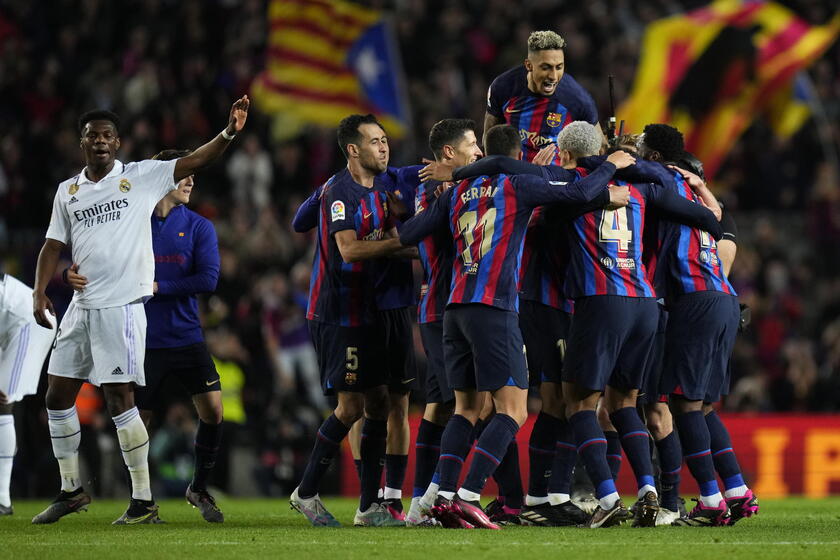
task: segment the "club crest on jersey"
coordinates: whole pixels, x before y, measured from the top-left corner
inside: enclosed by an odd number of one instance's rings
[[[119,190],[124,193],[125,193],[129,192],[131,188],[131,183],[126,179],[124,178],[120,180],[119,186]]]
[[[334,222],[340,220],[344,220],[346,216],[345,207],[344,202],[337,200],[331,204],[331,220]]]
[[[561,125],[563,121],[563,117],[562,114],[551,112],[549,112],[546,118],[547,124],[551,127],[556,127]]]
[[[354,385],[357,381],[357,374],[352,372],[346,372],[345,377],[345,383],[348,385]]]
[[[77,193],[79,189],[79,186],[75,183],[74,183],[70,185],[68,189],[68,194],[73,195]]]

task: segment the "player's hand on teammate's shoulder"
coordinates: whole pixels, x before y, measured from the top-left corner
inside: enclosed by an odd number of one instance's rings
[[[542,166],[547,166],[551,164],[557,153],[557,145],[552,142],[541,149],[534,157],[531,163]]]
[[[454,165],[447,163],[428,160],[424,158],[422,162],[428,164],[418,172],[421,182],[425,182],[430,180],[434,180],[443,182],[452,180],[452,175],[455,169]]]
[[[248,111],[250,105],[250,101],[247,95],[245,95],[233,103],[229,117],[229,121],[227,129],[228,134],[233,135],[242,130],[247,119]]]
[[[692,190],[696,190],[701,188],[705,186],[705,182],[699,176],[692,172],[675,165],[668,165],[667,167],[678,172],[685,178]]]
[[[393,191],[387,191],[386,196],[391,214],[400,219],[407,218],[409,213],[407,207],[403,200],[398,197]]]
[[[46,314],[47,310],[55,317],[56,314],[52,303],[45,293],[33,291],[33,313],[37,324],[45,328],[52,329],[53,327]]]
[[[616,169],[622,169],[634,165],[636,160],[633,156],[626,152],[622,150],[617,150],[611,154],[607,157],[607,161],[615,165]]]
[[[79,265],[75,263],[65,270],[64,278],[65,282],[72,287],[74,291],[84,291],[88,281],[86,277],[78,273]]]
[[[630,194],[629,187],[621,185],[610,185],[609,187],[610,201],[607,208],[611,210],[627,206],[630,201]]]

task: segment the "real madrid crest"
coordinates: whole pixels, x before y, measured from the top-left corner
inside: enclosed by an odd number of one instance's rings
[[[79,189],[79,186],[75,183],[74,183],[69,186],[68,192],[71,196],[77,193]]]
[[[122,180],[121,178],[119,185],[119,190],[124,193],[125,193],[129,192],[131,188],[131,184],[130,183],[127,179],[123,178]]]

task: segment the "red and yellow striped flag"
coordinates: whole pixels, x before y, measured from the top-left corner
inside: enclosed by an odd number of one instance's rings
[[[706,7],[681,15],[658,20],[648,26],[644,38],[640,63],[629,99],[619,108],[618,117],[625,120],[627,130],[638,133],[648,123],[668,123],[680,129],[685,136],[687,149],[704,162],[707,176],[713,176],[738,138],[748,127],[755,117],[766,109],[777,92],[789,86],[795,75],[814,61],[830,46],[840,32],[840,12],[824,26],[811,26],[784,7],[772,2],[717,0]]]
[[[305,122],[334,127],[343,117],[353,113],[375,113],[391,135],[399,137],[403,134],[409,120],[409,111],[402,92],[402,73],[400,59],[382,12],[366,8],[344,0],[271,0],[268,10],[270,28],[265,70],[253,81],[251,93],[257,106],[266,113],[289,113]]]

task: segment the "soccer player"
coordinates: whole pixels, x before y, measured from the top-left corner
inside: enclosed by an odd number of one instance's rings
[[[424,275],[417,315],[417,319],[427,361],[425,384],[426,404],[415,442],[415,472],[412,501],[406,520],[406,525],[421,525],[430,521],[421,511],[420,499],[432,483],[439,457],[441,438],[445,427],[454,410],[454,393],[446,378],[443,344],[443,317],[450,290],[454,252],[451,234],[443,229],[421,240],[417,245]],[[482,155],[477,143],[475,122],[468,119],[444,119],[435,124],[430,131],[429,144],[436,160],[460,167],[473,162]],[[425,212],[442,192],[452,185],[428,180],[418,189],[415,199],[415,213]]]
[[[347,167],[328,180],[321,195],[317,245],[314,259],[307,318],[318,356],[324,392],[328,395],[337,394],[338,404],[334,412],[319,428],[315,445],[299,486],[292,492],[290,504],[315,526],[340,526],[338,522],[323,505],[318,494],[319,483],[353,424],[364,416],[361,446],[361,497],[353,524],[360,526],[392,526],[405,524],[391,517],[386,507],[376,501],[386,450],[386,423],[389,412],[388,379],[383,362],[384,346],[377,324],[374,259],[397,253],[402,247],[397,237],[388,197],[384,192],[374,189],[374,178],[388,168],[389,148],[386,133],[373,115],[350,115],[340,122],[337,133],[339,144],[348,162]]]
[[[147,327],[145,365],[146,386],[135,388],[135,403],[147,428],[166,378],[172,376],[191,393],[199,418],[199,423],[195,441],[194,477],[186,491],[186,498],[208,522],[223,522],[224,517],[206,487],[206,482],[214,466],[220,445],[223,414],[220,379],[206,345],[199,320],[196,294],[214,292],[218,279],[220,262],[216,234],[211,221],[186,208],[195,185],[193,175],[179,181],[178,186],[157,203],[151,221],[155,269],[154,296],[145,305]],[[66,273],[68,282],[76,291],[83,291],[88,280],[71,268]],[[164,150],[151,159],[168,161],[189,155],[190,150]]]
[[[247,95],[233,103],[226,128],[212,140],[185,157],[168,161],[144,161],[125,164],[115,159],[120,146],[119,118],[108,110],[87,112],[79,119],[80,145],[87,166],[77,175],[59,184],[55,198],[51,221],[37,264],[32,310],[39,325],[50,327],[47,312],[55,314],[45,289],[55,270],[61,252],[69,242],[72,246],[72,262],[79,264],[78,272],[91,280],[82,292],[76,292],[62,320],[48,368],[47,411],[52,444],[61,475],[61,492],[52,504],[32,519],[37,524],[57,522],[64,515],[83,509],[92,501],[81,485],[78,466],[79,420],[74,404],[81,385],[86,380],[102,388],[110,415],[114,420],[123,457],[132,479],[130,507],[114,524],[159,523],[158,508],[152,497],[148,466],[148,434],[134,402],[134,385],[145,386],[144,361],[146,322],[143,301],[153,295],[154,267],[150,216],[159,200],[177,187],[177,182],[218,159],[245,124],[249,105]]]
[[[528,55],[523,65],[511,69],[498,76],[491,84],[488,91],[488,102],[484,126],[484,145],[489,128],[506,122],[517,130],[522,141],[523,160],[530,162],[542,148],[552,145],[564,126],[573,121],[584,120],[592,124],[598,124],[597,106],[587,91],[577,83],[571,75],[565,72],[564,49],[567,43],[560,35],[551,31],[535,31],[528,37]],[[554,163],[560,165],[559,155],[555,155]]]
[[[404,245],[414,245],[436,231],[449,229],[455,243],[452,284],[444,318],[444,351],[448,379],[455,392],[455,411],[442,434],[439,464],[440,488],[432,512],[444,525],[455,527],[480,527],[498,529],[481,508],[479,498],[486,480],[494,471],[526,417],[527,376],[523,344],[517,318],[519,261],[528,222],[535,206],[554,203],[606,205],[612,195],[619,199],[624,195],[605,188],[617,168],[634,162],[629,155],[615,154],[586,180],[557,187],[540,178],[500,175],[464,181],[441,196],[429,208],[404,224],[399,236]],[[496,412],[477,441],[475,457],[463,486],[456,492],[461,467],[472,442],[472,434],[482,406],[481,391],[490,391]],[[510,125],[499,125],[487,134],[487,153],[519,157],[521,150],[518,133]]]
[[[758,512],[758,500],[744,482],[727,430],[712,407],[728,390],[729,366],[740,319],[737,295],[729,282],[715,241],[704,230],[664,223],[660,235],[661,248],[657,272],[665,288],[669,311],[661,392],[670,395],[670,403],[686,463],[701,489],[697,505],[686,518],[676,520],[675,524],[693,526],[726,525]],[[646,125],[639,153],[655,161],[677,162],[684,153],[681,133],[667,124]],[[689,200],[698,200],[694,190],[701,190],[708,198],[708,190],[700,177],[684,169],[674,168],[680,179],[680,195]],[[716,469],[724,483],[725,493],[721,494],[715,474]],[[730,225],[730,242],[735,235]]]
[[[55,337],[54,331],[40,326],[35,322],[31,312],[32,289],[10,275],[0,272],[0,516],[13,514],[10,496],[10,484],[14,457],[16,453],[16,436],[13,413],[13,405],[27,395],[36,393],[43,365]]]

